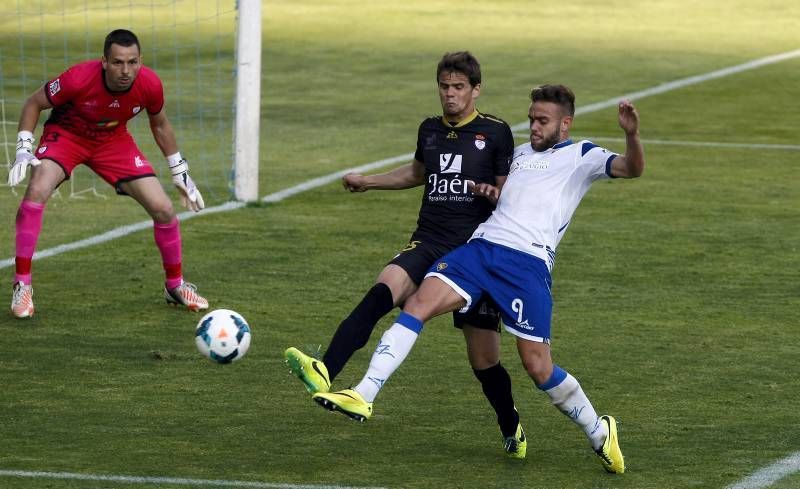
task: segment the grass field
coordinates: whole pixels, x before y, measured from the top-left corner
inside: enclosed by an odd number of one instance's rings
[[[410,357],[377,398],[374,417],[362,426],[317,408],[281,361],[285,347],[324,348],[334,330],[414,228],[419,190],[349,195],[334,183],[273,204],[199,217],[183,224],[185,271],[215,306],[237,310],[250,321],[254,340],[248,356],[237,364],[217,367],[196,354],[192,332],[199,316],[165,307],[160,295],[161,269],[150,231],[35,262],[37,317],[24,323],[0,315],[3,353],[0,363],[0,469],[267,482],[285,488],[315,485],[408,488],[725,488],[759,469],[800,450],[798,356],[800,205],[797,134],[800,123],[800,57],[638,100],[648,165],[641,180],[597,183],[583,201],[560,248],[554,271],[553,358],[577,377],[599,411],[617,416],[628,470],[622,477],[605,474],[579,431],[537,392],[519,364],[511,336],[504,335],[503,360],[512,376],[516,403],[530,441],[525,462],[505,460],[493,415],[469,369],[461,337],[446,317],[429,322]],[[413,151],[418,122],[439,110],[434,81],[435,65],[443,52],[470,48],[482,62],[484,81],[479,108],[515,124],[526,120],[528,88],[547,81],[572,85],[581,106],[800,47],[795,30],[800,8],[794,1],[626,2],[603,0],[541,5],[520,1],[477,2],[407,1],[402,3],[266,0],[264,10],[261,192],[262,196],[338,170]],[[126,198],[50,201],[39,248],[47,249],[145,219],[144,212]],[[131,488],[131,483],[0,476],[0,488]],[[579,115],[573,133],[577,137],[619,138],[614,109]],[[14,217],[20,195],[0,187],[0,259],[13,257]],[[342,388],[361,379],[377,334],[336,380]],[[773,486],[784,489],[800,485],[796,472]],[[145,487],[178,488],[176,484],[152,482]],[[623,150],[621,142],[603,141],[610,149]],[[209,204],[224,202],[224,192],[216,193]]]

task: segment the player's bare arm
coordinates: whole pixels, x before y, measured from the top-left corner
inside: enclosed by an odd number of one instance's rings
[[[181,202],[187,209],[197,212],[203,209],[205,204],[199,189],[188,174],[189,168],[188,162],[182,157],[179,151],[174,130],[163,109],[158,114],[148,114],[151,130],[156,143],[168,161],[174,184],[179,191]]]
[[[150,124],[150,128],[156,143],[161,150],[163,155],[167,157],[178,152],[177,140],[172,126],[163,109],[158,114],[148,114]]]
[[[388,172],[380,174],[366,176],[358,174],[347,174],[342,179],[344,188],[352,192],[364,192],[368,190],[396,190],[412,188],[421,185],[425,183],[425,172],[424,165],[415,160],[414,161]]]
[[[41,112],[52,107],[44,91],[44,85],[38,89],[26,99],[22,109],[18,127],[18,131],[26,131],[33,132],[38,122]]]
[[[624,155],[620,155],[612,161],[611,168],[611,173],[614,177],[629,178],[635,178],[641,176],[643,172],[645,164],[644,152],[639,133],[639,113],[629,100],[624,100],[619,103],[618,118],[619,124],[626,135],[626,150]]]

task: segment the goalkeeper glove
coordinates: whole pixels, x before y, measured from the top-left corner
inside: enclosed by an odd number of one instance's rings
[[[180,152],[168,157],[173,182],[179,191],[182,204],[187,208],[195,212],[204,208],[204,202],[200,192],[188,173],[189,166],[187,161],[181,157]]]
[[[28,166],[38,166],[41,162],[33,155],[33,145],[34,139],[33,134],[29,131],[20,131],[18,134],[15,162],[9,171],[8,180],[8,185],[12,187],[16,186],[25,179]]]

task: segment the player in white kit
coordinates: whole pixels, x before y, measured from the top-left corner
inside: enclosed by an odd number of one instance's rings
[[[434,263],[416,293],[409,298],[395,323],[384,333],[362,381],[352,389],[321,395],[330,409],[344,412],[372,410],[372,403],[383,385],[409,353],[426,320],[452,310],[468,310],[486,293],[500,307],[504,328],[517,337],[518,350],[524,366],[538,388],[549,396],[553,404],[584,431],[606,471],[622,474],[625,466],[617,437],[616,420],[609,415],[599,416],[576,379],[552,361],[550,350],[550,327],[552,304],[550,290],[555,251],[581,199],[594,181],[603,178],[635,178],[642,174],[645,162],[643,148],[639,138],[639,115],[630,101],[620,101],[617,119],[626,136],[626,154],[619,155],[585,141],[574,142],[568,138],[574,115],[574,94],[564,85],[545,85],[532,90],[529,113],[531,141],[516,148],[507,181],[501,191],[488,184],[478,184],[472,192],[497,201],[497,207],[488,220],[477,228],[469,242]]]

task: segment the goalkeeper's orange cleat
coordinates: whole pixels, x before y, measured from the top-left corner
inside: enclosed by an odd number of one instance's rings
[[[194,312],[207,309],[209,305],[207,300],[201,296],[196,291],[197,287],[193,283],[183,282],[180,286],[170,289],[164,288],[164,296],[167,303],[173,305],[181,305],[185,306],[190,310]]]
[[[31,285],[27,285],[20,281],[14,284],[12,297],[11,310],[14,316],[18,318],[23,318],[32,317],[34,313],[34,306],[32,297],[33,293]]]

